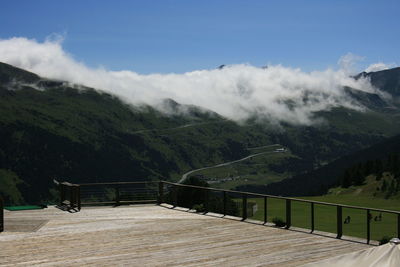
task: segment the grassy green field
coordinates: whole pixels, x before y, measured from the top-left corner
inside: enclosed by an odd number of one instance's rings
[[[341,197],[329,196],[311,197],[303,198],[305,199],[324,202],[337,203],[355,206],[359,206],[384,209],[389,210],[400,210],[399,200],[390,200],[370,198],[365,197],[357,198],[353,196],[339,196]],[[361,210],[348,208],[343,208],[343,222],[347,216],[351,217],[350,223],[346,224],[343,223],[343,235],[365,238],[367,237],[367,215],[365,210]],[[375,216],[379,216],[379,212],[371,212],[372,216],[371,223],[371,240],[380,240],[383,236],[393,237],[397,237],[397,215],[384,212],[381,213],[382,217],[381,221],[375,221]],[[336,233],[336,207],[316,204],[314,209],[315,217],[315,230],[327,232]],[[292,226],[311,229],[311,205],[308,203],[292,201]],[[285,221],[285,200],[268,198],[267,203],[267,219],[270,223],[275,216]],[[248,218],[264,221],[264,198],[252,198],[247,201],[257,203],[257,210],[253,216]]]

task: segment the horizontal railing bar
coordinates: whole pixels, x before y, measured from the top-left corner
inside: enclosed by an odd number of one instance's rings
[[[247,192],[231,190],[212,188],[199,186],[189,185],[182,184],[164,181],[162,181],[163,183],[175,186],[176,186],[201,189],[206,190],[224,192],[238,194],[246,194],[252,196],[265,197],[285,200],[298,201],[296,202],[312,203],[322,205],[330,206],[334,206],[335,207],[340,206],[344,208],[350,208],[355,209],[366,210],[382,212],[396,214],[400,214],[400,211],[387,210],[383,209],[379,209],[348,205],[332,203],[316,201],[302,199],[286,197],[278,196],[263,194]]]
[[[96,183],[82,183],[77,185],[84,186],[88,186],[105,185],[123,185],[128,184],[156,184],[159,182],[157,181],[139,181],[135,182],[114,182]]]
[[[86,202],[82,201],[81,204],[84,205],[99,204],[115,204],[115,201],[109,201],[95,202],[91,201],[93,202]]]
[[[144,202],[155,202],[158,200],[154,199],[140,199],[136,200],[121,200],[120,203],[129,203]]]
[[[89,186],[85,186],[81,189],[87,192],[91,191],[98,192],[104,191],[108,189],[115,189],[116,186],[112,186],[106,187],[95,188],[95,186],[92,187],[94,188],[90,188]],[[135,188],[117,187],[121,190],[132,191],[156,191],[156,189],[146,188],[147,189]],[[98,187],[97,185],[96,187]]]
[[[122,200],[118,202],[120,203],[129,203],[146,202],[157,202],[157,200],[155,199],[144,199],[142,200],[132,200],[126,201]],[[86,205],[99,204],[114,204],[117,202],[113,201],[103,201],[99,202],[81,202],[82,205]]]

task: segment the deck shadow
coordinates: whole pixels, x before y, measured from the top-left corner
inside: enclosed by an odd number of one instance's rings
[[[7,217],[4,221],[4,232],[35,232],[37,231],[46,224],[49,220],[29,219],[25,219],[21,218],[17,219],[7,219]]]

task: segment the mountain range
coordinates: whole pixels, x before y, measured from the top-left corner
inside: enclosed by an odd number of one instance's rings
[[[262,184],[250,187],[243,183],[240,188],[260,190],[270,193],[299,195],[321,192],[336,182],[337,177],[324,178],[324,171],[317,177],[307,181],[314,190],[308,188],[292,191],[282,189],[297,185],[293,181],[304,181],[303,177],[327,167],[334,162],[340,161],[342,157],[383,141],[400,133],[399,113],[400,107],[398,100],[400,95],[400,68],[370,73],[362,73],[354,78],[368,77],[373,85],[390,95],[390,98],[374,93],[369,93],[351,88],[346,88],[347,95],[364,106],[364,112],[340,107],[315,114],[323,119],[323,123],[310,126],[283,124],[278,125],[254,118],[239,124],[229,120],[212,111],[199,107],[180,104],[171,99],[165,99],[162,104],[167,113],[148,105],[133,106],[125,103],[117,97],[95,89],[62,81],[51,80],[4,63],[0,63],[0,193],[7,203],[17,204],[52,201],[56,193],[53,186],[53,179],[83,182],[154,180],[163,179],[177,182],[183,173],[196,168],[213,165],[247,156],[251,153],[247,148],[279,143],[290,150],[294,157],[277,162],[274,171],[288,171],[293,178],[269,185]]]

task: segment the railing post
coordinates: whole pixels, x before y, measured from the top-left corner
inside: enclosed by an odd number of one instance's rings
[[[267,222],[267,198],[268,197],[264,196],[264,224],[268,223]]]
[[[366,213],[367,217],[367,244],[371,243],[370,242],[370,226],[371,216],[370,211],[371,210],[367,209],[367,215]]]
[[[397,230],[398,238],[400,238],[400,214],[398,214],[397,217]]]
[[[66,194],[65,189],[65,185],[62,183],[59,184],[60,188],[60,206],[64,205],[63,204],[64,199],[65,201],[65,194],[66,196],[65,192]]]
[[[77,207],[77,192],[75,184],[71,184],[70,187],[71,193],[72,203],[71,207]]]
[[[209,211],[209,190],[205,189],[202,190],[205,190],[204,208],[204,214],[208,213]]]
[[[159,185],[158,198],[158,205],[159,205],[163,202],[164,186],[163,182],[161,181],[159,181]]]
[[[226,208],[227,200],[226,191],[223,191],[223,214],[225,217],[227,212],[226,210],[227,206]]]
[[[80,189],[80,185],[77,185],[77,189],[76,187],[77,193],[77,205],[79,212],[81,209],[81,198]]]
[[[178,187],[175,185],[173,185],[173,207],[177,207],[178,205]]]
[[[3,200],[0,196],[0,232],[3,232],[4,230],[4,210],[3,212],[4,205]]]
[[[290,199],[286,199],[286,229],[289,229],[291,226],[291,201]]]
[[[70,205],[71,208],[74,207],[75,203],[76,204],[75,202],[74,193],[73,187],[70,183],[67,187],[69,189]]]
[[[248,195],[244,194],[242,196],[242,220],[246,220],[247,218],[247,196]]]
[[[342,206],[337,206],[337,237],[335,237],[339,239],[341,238],[343,233],[342,224]]]
[[[77,189],[75,184],[71,184],[70,186],[71,194],[70,192],[71,196],[71,208],[77,207],[78,206],[77,195]]]
[[[116,187],[115,185],[115,205],[118,206],[120,205],[120,192],[118,184]]]
[[[313,233],[315,229],[315,224],[314,209],[314,204],[315,203],[311,202],[311,233]]]

